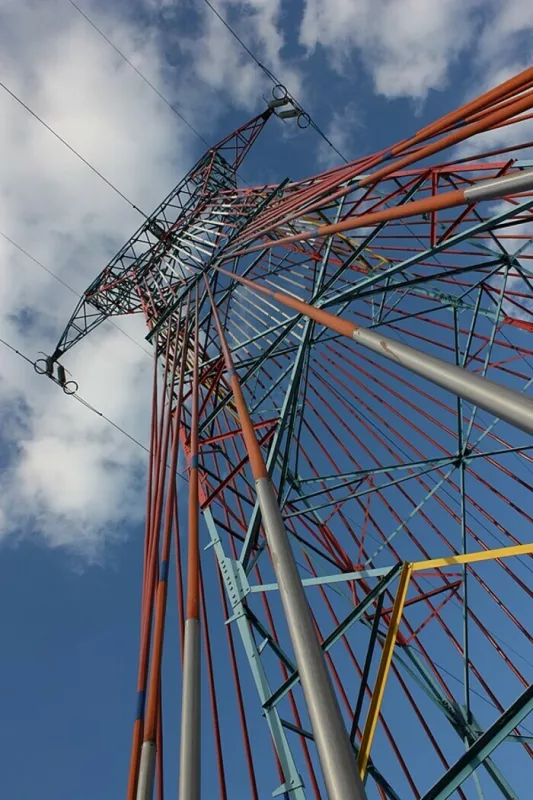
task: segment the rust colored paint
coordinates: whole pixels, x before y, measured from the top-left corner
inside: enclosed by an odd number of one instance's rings
[[[243,395],[233,361],[217,311],[212,292],[206,277],[203,276],[210,299],[215,323],[219,335],[221,348],[229,378],[229,382],[233,391],[235,404],[241,426],[243,437],[248,456],[255,481],[269,476],[254,429]],[[254,289],[256,284],[249,281]],[[244,279],[239,279],[244,283],[249,283]],[[267,289],[262,292],[271,294]]]
[[[253,281],[236,275],[218,267],[213,267],[221,272],[231,276],[235,280],[247,286],[258,293],[266,294],[281,303],[325,326],[344,336],[351,337],[354,332],[358,329],[357,325],[343,318],[318,308],[292,296],[280,291],[267,289]]]

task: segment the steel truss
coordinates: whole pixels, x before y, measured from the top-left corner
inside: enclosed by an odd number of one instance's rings
[[[162,699],[160,677],[171,541],[174,537],[181,645],[185,649],[182,750],[182,798],[199,797],[199,687],[200,631],[203,637],[220,797],[326,797],[347,798],[339,776],[358,762],[351,797],[426,798],[502,796],[517,799],[533,752],[533,736],[523,724],[531,707],[530,631],[532,403],[525,394],[533,382],[532,238],[533,183],[527,158],[532,143],[519,140],[533,102],[533,70],[526,71],[393,147],[305,180],[251,188],[238,186],[237,171],[269,117],[268,110],[210,149],[85,292],[51,358],[55,362],[110,314],[144,313],[155,355],[138,696],[128,798],[152,797],[154,779],[163,793]],[[346,764],[328,762],[328,744],[312,706],[331,691],[332,720],[338,713],[343,729],[334,752],[349,751]],[[510,126],[513,146],[478,154],[477,134]],[[306,643],[315,641],[318,654],[302,656],[298,625],[290,617],[300,600]],[[234,679],[233,715],[221,715],[219,708],[230,671]],[[189,504],[175,478],[179,451],[187,459]],[[239,717],[244,758],[236,763],[228,749]],[[252,706],[242,656],[247,660],[260,704]],[[302,581],[287,580],[284,568],[293,559]],[[306,676],[309,664],[328,667],[323,678]],[[436,156],[464,141],[469,155],[448,150],[444,162]],[[221,595],[204,586],[206,573],[221,586]],[[265,748],[271,746],[271,769],[261,769]],[[266,719],[265,735],[257,734],[257,713]],[[187,559],[178,529],[188,529]],[[214,627],[221,606],[227,625]]]

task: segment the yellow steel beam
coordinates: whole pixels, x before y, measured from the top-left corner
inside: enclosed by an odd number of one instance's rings
[[[374,736],[380,712],[386,684],[396,642],[406,597],[412,572],[449,566],[529,554],[533,554],[533,543],[489,550],[410,563],[404,563],[392,612],[391,620],[384,646],[374,689],[362,737],[358,760],[358,764],[362,780],[364,779]]]
[[[479,551],[462,555],[451,556],[423,561],[415,562],[411,564],[412,571],[418,571],[428,569],[439,568],[452,565],[470,563],[533,553],[533,543],[520,545],[483,551]]]
[[[378,672],[361,742],[358,759],[358,764],[362,780],[365,774],[379,715],[384,692],[399,628],[412,570],[412,565],[406,562],[403,566],[386,639],[384,645]]]

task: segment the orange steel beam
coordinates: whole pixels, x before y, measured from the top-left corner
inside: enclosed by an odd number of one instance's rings
[[[144,741],[156,741],[156,730],[158,707],[160,700],[162,652],[163,646],[168,587],[168,575],[176,484],[174,479],[177,469],[181,411],[183,399],[185,358],[187,349],[184,345],[180,359],[180,370],[176,406],[173,413],[171,405],[173,396],[169,395],[169,403],[168,414],[170,419],[174,417],[168,486],[166,494],[159,576],[159,580],[156,591],[154,633],[153,642]],[[190,301],[189,296],[184,320],[188,320]]]
[[[482,408],[526,432],[533,435],[533,400],[519,391],[505,387],[500,384],[410,346],[359,325],[278,290],[268,288],[212,264],[212,268],[249,287],[256,292],[268,296],[342,335],[352,339],[360,345],[386,358],[448,391]]]
[[[256,484],[257,497],[261,511],[264,531],[280,591],[280,595],[293,648],[329,800],[344,800],[348,797],[358,800],[366,800],[366,794],[360,778],[353,751],[327,667],[314,622],[301,581],[277,499],[250,417],[208,280],[204,274],[205,285],[210,299],[213,316],[226,366],[228,378],[234,393],[235,402],[252,471]]]
[[[458,189],[429,196],[425,198],[378,211],[353,216],[336,223],[321,225],[300,233],[278,239],[264,241],[249,248],[231,253],[225,260],[266,248],[338,234],[346,231],[412,217],[441,210],[474,203],[480,201],[528,191],[533,188],[533,170],[510,173],[500,178],[474,183],[466,189]],[[533,106],[533,91],[530,98]]]
[[[147,510],[147,530],[148,540],[145,547],[146,560],[145,565],[142,608],[141,633],[141,644],[139,660],[138,693],[138,711],[135,723],[128,783],[128,800],[141,796],[147,791],[148,782],[152,780],[152,789],[155,772],[155,746],[156,725],[152,724],[150,733],[152,738],[148,739],[144,718],[144,703],[147,684],[152,627],[152,616],[154,604],[161,520],[163,512],[164,487],[167,468],[167,460],[171,429],[171,416],[170,411],[165,415],[164,410],[165,404],[166,382],[169,374],[173,384],[176,375],[178,347],[176,340],[171,358],[170,328],[169,331],[166,352],[166,361],[162,391],[160,422],[158,429],[159,440],[155,446],[154,469],[155,484],[153,502]],[[167,369],[170,361],[171,368]]]
[[[199,540],[199,474],[198,470],[199,450],[198,434],[199,398],[199,325],[198,286],[195,298],[195,331],[192,386],[190,440],[190,460],[188,514],[187,591],[183,665],[182,678],[182,708],[179,781],[179,800],[199,800],[201,781],[201,700],[200,677],[200,563]]]

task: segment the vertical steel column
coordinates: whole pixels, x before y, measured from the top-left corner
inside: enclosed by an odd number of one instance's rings
[[[153,496],[156,488],[155,472],[156,456],[158,445],[158,429],[157,421],[158,417],[157,372],[157,353],[154,358],[154,368],[152,398],[152,412],[149,463],[148,468],[145,531],[145,548],[143,563],[143,599],[141,611],[140,655],[139,660],[137,684],[137,711],[134,723],[126,800],[135,800],[137,788],[140,759],[144,729],[144,711],[146,692],[150,630],[149,619],[151,612],[147,614],[148,599],[145,595],[147,585],[146,578],[146,572],[149,567],[150,533],[151,533]]]
[[[354,754],[329,674],[281,514],[273,485],[269,477],[254,431],[208,281],[204,276],[212,307],[214,321],[220,338],[221,348],[240,421],[244,440],[253,473],[266,536],[292,643],[325,782],[330,800],[364,800],[366,795],[360,779]]]
[[[188,547],[187,603],[184,639],[184,651],[182,693],[180,762],[179,785],[179,800],[199,800],[201,789],[201,756],[200,751],[201,715],[200,668],[199,568],[199,496],[198,473],[198,368],[199,346],[198,315],[198,290],[196,290],[194,360],[191,408],[190,457],[188,523],[189,530]]]
[[[156,746],[155,741],[144,741],[142,745],[141,751],[137,791],[137,800],[151,799],[153,795],[155,776]]]
[[[201,704],[200,681],[200,623],[198,618],[188,618],[185,623],[181,724],[180,771],[179,778],[179,800],[199,800],[200,796],[201,775],[200,764],[200,716]]]
[[[294,400],[294,395],[300,385],[300,376],[306,353],[309,351],[309,341],[312,330],[313,321],[308,318],[303,329],[301,339],[291,370],[289,385],[284,398],[278,425],[271,444],[267,459],[267,468],[270,475],[279,454],[285,423]],[[252,550],[256,543],[259,526],[259,507],[256,501],[251,517],[245,541],[241,552],[240,559],[244,566],[249,571]],[[330,238],[326,245],[318,274],[314,277],[313,288],[314,295],[322,285],[334,239]],[[340,216],[344,201],[340,200],[335,217],[336,222]],[[281,485],[277,491],[282,492]]]
[[[171,369],[165,366],[162,390],[161,418],[160,423],[161,449],[158,454],[157,487],[153,507],[147,509],[147,522],[151,527],[151,542],[147,542],[145,579],[146,605],[143,614],[141,631],[140,680],[139,686],[146,687],[147,672],[151,637],[151,620],[153,608],[161,523],[163,512],[163,502],[167,468],[167,458],[170,439],[172,411],[171,407],[172,397],[168,397],[168,410],[165,417],[165,395],[168,376],[170,375],[170,385],[174,384],[177,366],[177,340],[174,346]],[[144,726],[144,736],[139,758],[139,769],[136,793],[137,800],[152,800],[155,779],[158,688],[164,618],[161,592],[158,586],[158,615],[155,632],[149,696],[150,700],[145,727],[143,721],[144,688],[140,694],[141,703],[134,731],[134,745],[138,735]],[[135,790],[136,768],[136,759],[133,753],[128,786],[128,799]],[[170,350],[170,334],[167,334],[166,364],[168,365]],[[175,457],[177,457],[177,440],[175,437],[172,447]],[[166,575],[163,582],[166,590]]]

